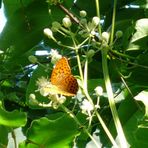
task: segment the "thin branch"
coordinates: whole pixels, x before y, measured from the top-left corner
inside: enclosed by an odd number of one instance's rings
[[[57,5],[70,17],[73,21],[80,25],[80,23],[78,19],[68,10],[61,4]]]

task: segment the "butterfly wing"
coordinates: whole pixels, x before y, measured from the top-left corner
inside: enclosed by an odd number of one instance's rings
[[[53,85],[57,85],[59,83],[60,79],[61,79],[66,76],[69,75],[71,75],[71,71],[70,67],[68,63],[68,61],[66,57],[62,57],[56,64],[56,65],[52,72],[51,77],[51,82]]]
[[[51,81],[52,85],[54,85],[58,88],[55,91],[58,93],[56,94],[61,94],[67,96],[74,96],[77,92],[78,88],[78,84],[77,81],[71,73],[71,70],[69,65],[68,62],[67,58],[64,57],[62,58],[57,62],[55,67],[52,72],[51,77]]]
[[[73,75],[69,75],[67,76],[63,79],[62,79],[60,84],[58,86],[60,89],[64,91],[73,95],[73,96],[77,93],[78,89],[78,85],[77,81]]]

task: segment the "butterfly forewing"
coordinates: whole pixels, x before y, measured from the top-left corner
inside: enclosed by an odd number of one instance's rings
[[[52,72],[51,77],[51,82],[54,86],[55,85],[60,82],[59,81],[59,80],[68,75],[71,75],[71,70],[69,65],[68,62],[67,58],[63,57],[56,63],[56,65]]]

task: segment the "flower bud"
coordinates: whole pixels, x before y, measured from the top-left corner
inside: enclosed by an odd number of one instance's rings
[[[3,54],[5,52],[1,50],[0,49],[0,54]]]
[[[35,56],[32,55],[28,57],[28,60],[32,63],[34,64],[37,63],[38,60],[37,59]]]
[[[60,29],[61,28],[61,24],[58,22],[56,21],[52,23],[52,31],[56,31]]]
[[[121,38],[123,36],[123,32],[120,30],[118,30],[115,35],[116,35],[117,38]]]
[[[29,97],[29,104],[32,105],[37,105],[38,104],[38,100],[37,102],[35,94],[30,94]]]
[[[103,88],[101,86],[97,86],[95,89],[95,92],[97,96],[101,96],[103,93]]]
[[[87,13],[87,12],[83,10],[81,11],[80,12],[80,16],[82,17],[86,17]]]
[[[49,38],[53,38],[53,34],[51,30],[52,29],[46,28],[45,28],[43,32],[44,32],[45,35]]]
[[[87,24],[87,20],[85,18],[81,18],[83,19],[80,19],[80,23],[83,25],[86,25]]]
[[[97,26],[100,22],[100,18],[96,16],[92,18],[92,22],[94,26]]]
[[[67,28],[69,28],[72,24],[70,18],[66,17],[64,19],[63,17],[62,23],[63,21],[63,25]]]
[[[102,38],[108,43],[109,39],[109,33],[107,32],[103,32],[102,34]]]
[[[87,57],[90,58],[94,56],[95,52],[93,49],[90,49],[87,53]]]
[[[29,97],[29,99],[33,100],[37,99],[36,98],[35,94],[30,94]]]
[[[48,9],[48,13],[51,14],[51,9]]]

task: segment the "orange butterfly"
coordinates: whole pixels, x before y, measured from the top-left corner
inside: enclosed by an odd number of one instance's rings
[[[76,94],[78,90],[78,84],[76,79],[75,78],[71,73],[71,69],[69,65],[68,60],[66,57],[62,57],[59,61],[57,61],[56,65],[52,72],[51,77],[51,83],[53,86],[53,88],[49,91],[53,94],[59,94],[67,96],[72,96],[76,95]]]

